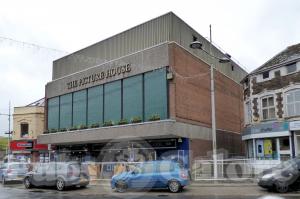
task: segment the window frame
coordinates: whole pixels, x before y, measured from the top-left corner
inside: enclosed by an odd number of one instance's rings
[[[290,90],[289,90],[285,92],[284,93],[284,105],[285,109],[284,111],[285,117],[295,117],[300,115],[300,111],[297,115],[296,110],[297,110],[296,107],[296,103],[300,103],[300,100],[298,101],[295,100],[295,92],[300,92],[300,88],[295,88]],[[289,105],[293,105],[293,109],[294,113],[293,115],[289,114],[288,107]],[[288,102],[288,94],[290,94],[290,92],[293,96],[293,102]]]
[[[275,98],[273,94],[272,95],[268,95],[261,97],[260,104],[261,102],[260,106],[261,110],[261,119],[264,121],[268,120],[272,120],[276,119],[276,111]],[[273,109],[274,107],[274,117],[271,118],[270,115],[270,109]],[[269,104],[269,98],[273,98],[273,104],[271,107]],[[267,99],[267,106],[265,107],[263,107],[263,100],[266,99]],[[264,118],[264,110],[268,110],[267,115],[268,115],[267,118]]]

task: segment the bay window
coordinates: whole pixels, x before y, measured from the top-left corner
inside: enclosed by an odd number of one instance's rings
[[[286,92],[286,116],[288,116],[288,117],[300,115],[300,89],[296,89]]]

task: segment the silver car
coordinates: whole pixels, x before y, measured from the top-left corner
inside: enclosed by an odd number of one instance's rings
[[[50,187],[56,187],[57,190],[62,191],[68,187],[74,187],[76,186],[85,187],[90,183],[90,179],[87,166],[79,163],[73,162],[68,163],[56,162],[51,163],[44,163],[36,165],[32,171],[27,173],[24,179],[24,184],[25,188],[29,189],[33,187],[43,187],[41,186]]]
[[[13,162],[11,163],[5,163],[1,165],[0,166],[0,179],[3,185],[7,183],[9,181],[18,181],[22,182],[25,176],[28,171],[29,166],[25,163],[19,163]]]

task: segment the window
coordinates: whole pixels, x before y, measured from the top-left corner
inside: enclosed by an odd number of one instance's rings
[[[129,121],[134,117],[140,116],[138,117],[142,118],[143,116],[143,79],[142,75],[138,75],[138,76],[131,77],[123,80],[123,118],[127,119]]]
[[[250,102],[247,102],[245,105],[245,122],[246,124],[250,124],[252,120],[251,114],[252,116],[251,111],[251,106]]]
[[[48,100],[48,129],[58,129],[59,127],[59,97],[55,97]]]
[[[28,123],[21,123],[20,127],[21,131],[21,138],[25,138],[29,136],[29,127]]]
[[[118,122],[121,118],[121,82],[119,79],[118,81],[112,82],[104,85],[104,121],[108,121],[111,120],[114,122]]]
[[[199,39],[197,37],[193,35],[192,38],[193,36],[193,42],[197,41]]]
[[[154,167],[153,163],[145,163],[142,167],[142,173],[153,173],[154,171]]]
[[[286,112],[288,117],[299,115],[300,115],[300,89],[297,89],[293,90],[286,92]]]
[[[263,79],[265,79],[269,78],[269,71],[265,71],[267,72],[263,72],[263,73],[262,76],[263,74]]]
[[[289,137],[281,137],[280,139],[279,137],[280,147],[281,152],[282,151],[286,150],[290,150],[290,148]]]
[[[87,90],[82,90],[80,91],[74,92],[73,97],[73,126],[84,125],[86,125],[86,113],[87,107]]]
[[[293,64],[290,64],[286,66],[287,72],[287,74],[291,74],[290,73],[296,72],[297,68],[296,67],[296,63],[291,63]]]
[[[275,78],[276,77],[280,77],[281,75],[281,74],[280,70],[276,71],[274,73]]]
[[[262,98],[262,111],[263,119],[265,120],[270,119],[274,119],[275,117],[275,111],[274,98],[273,96],[269,96],[269,97]]]
[[[103,87],[102,85],[100,86],[93,87],[88,89],[88,125],[90,125],[98,123],[103,123]]]
[[[72,94],[67,94],[60,97],[60,128],[68,128],[72,126]]]
[[[145,120],[148,120],[152,115],[157,114],[160,116],[160,119],[164,119],[167,118],[167,90],[166,73],[166,69],[164,68],[151,72],[145,73],[144,79],[145,105],[145,117],[144,115]]]

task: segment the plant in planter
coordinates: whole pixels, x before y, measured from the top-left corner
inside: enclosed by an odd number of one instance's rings
[[[118,125],[123,125],[128,124],[128,123],[127,119],[121,119],[118,123]]]
[[[77,130],[77,128],[78,127],[74,126],[72,127],[68,130],[73,131]]]
[[[64,132],[68,130],[66,128],[62,128],[58,130],[60,131],[58,132]]]
[[[104,127],[110,126],[114,126],[114,122],[111,120],[107,121],[106,120],[103,124]]]
[[[93,123],[95,124],[91,124],[90,127],[91,128],[96,128],[100,127],[100,124],[98,123]]]
[[[155,121],[160,120],[160,118],[159,114],[154,114],[150,116],[148,120],[151,121]]]
[[[57,131],[57,129],[50,129],[49,132],[52,133],[56,133]]]
[[[79,125],[77,129],[87,129],[87,126],[83,124]]]
[[[137,117],[133,117],[131,120],[131,123],[141,123],[142,122],[142,118],[139,116],[135,116]]]

